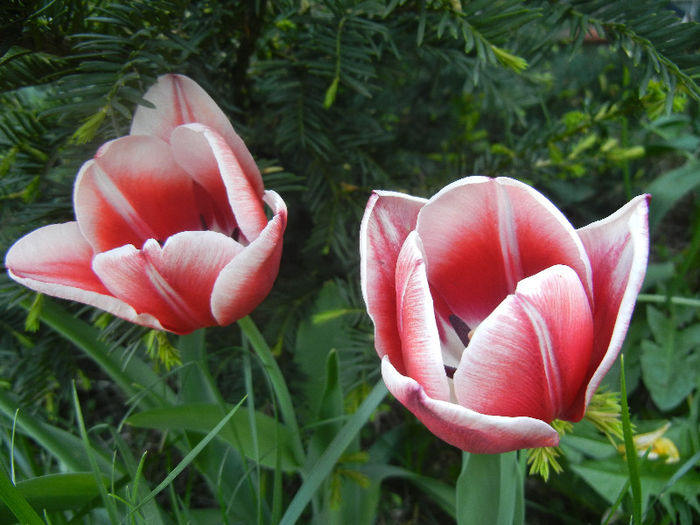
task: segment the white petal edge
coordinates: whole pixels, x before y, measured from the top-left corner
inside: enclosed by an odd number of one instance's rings
[[[552,427],[543,421],[527,417],[508,417],[483,415],[453,403],[430,398],[416,381],[399,373],[386,355],[382,360],[382,376],[389,391],[421,421],[435,435],[446,442],[463,450],[474,453],[499,453],[526,448],[556,446],[559,441],[559,434]]]
[[[633,248],[633,260],[630,275],[618,312],[617,318],[609,345],[604,357],[592,376],[586,391],[585,404],[588,405],[603,378],[612,366],[616,360],[625,338],[636,302],[637,297],[643,283],[647,268],[649,248],[648,203],[651,196],[645,194],[636,197],[608,217],[592,223],[578,230],[579,234],[586,235],[594,230],[608,225],[618,220],[627,213],[632,213],[627,224],[631,233]]]

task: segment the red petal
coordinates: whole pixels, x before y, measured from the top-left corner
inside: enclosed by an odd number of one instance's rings
[[[193,180],[175,161],[168,145],[155,137],[141,136],[126,136],[107,143],[101,147],[94,159],[83,165],[76,180],[74,192],[74,203],[77,220],[84,235],[97,252],[128,244],[140,246],[149,238],[164,240],[173,234],[182,231],[202,229],[201,219],[195,198]]]
[[[577,272],[591,299],[591,270],[581,240],[565,217],[544,196],[525,184],[506,178],[467,177],[446,187],[433,197],[420,212],[416,228],[424,243],[430,283],[445,300],[455,314],[473,329],[509,294],[513,292],[519,281],[555,264],[566,264]]]
[[[528,417],[505,417],[485,415],[446,401],[436,400],[429,397],[419,383],[408,377],[401,375],[393,366],[388,355],[382,359],[382,375],[389,391],[417,417],[435,435],[446,442],[463,450],[474,453],[500,453],[525,448],[531,448],[557,445],[559,441],[558,433],[550,426],[542,421]]]
[[[93,249],[81,234],[77,221],[46,226],[30,233],[19,240],[8,251],[5,261],[10,277],[21,284],[33,290],[60,298],[77,301],[97,307],[130,321],[158,329],[163,329],[156,319],[147,315],[139,315],[128,305],[111,295],[91,268]]]
[[[191,124],[176,128],[170,137],[176,161],[212,196],[217,211],[216,216],[225,218],[229,224],[238,225],[247,242],[252,242],[266,226],[267,220],[262,201],[246,177],[240,164],[233,152],[221,136],[213,130],[200,124]]]
[[[287,221],[287,211],[285,203],[277,193],[267,189],[264,199],[271,209],[274,215],[260,235],[223,269],[215,284],[211,300],[211,308],[214,316],[220,325],[227,325],[249,314],[269,293],[278,273],[283,244],[282,240]]]
[[[455,395],[461,405],[481,413],[504,416],[527,416],[550,422],[555,418],[572,419],[580,414],[571,414],[579,390],[585,378],[592,350],[593,330],[591,309],[585,291],[576,273],[569,267],[558,264],[518,283],[515,294],[507,297],[476,329],[454,376]]]
[[[394,364],[401,373],[405,371],[401,350],[401,343],[397,325],[397,315],[395,297],[395,273],[397,259],[402,246],[410,231],[414,229],[419,210],[427,200],[392,192],[375,191],[369,199],[362,221],[360,231],[361,279],[362,292],[368,312],[375,326],[375,347],[380,356],[389,355]]]
[[[417,381],[424,389],[429,397],[446,401],[450,400],[450,390],[444,366],[432,298],[428,284],[423,255],[418,234],[414,231],[409,234],[399,254],[396,266],[396,295],[398,326],[401,339],[403,361],[407,375]]]
[[[178,333],[187,333],[198,328],[217,324],[210,310],[210,301],[215,282],[223,268],[244,249],[231,238],[216,232],[204,231],[200,232],[183,232],[170,237],[162,248],[154,239],[148,240],[140,251],[129,245],[96,255],[93,262],[93,268],[107,287],[114,295],[132,306],[137,312],[150,314],[158,319],[165,329]]]
[[[614,362],[622,345],[642,282],[646,271],[649,247],[648,212],[649,195],[638,196],[612,215],[578,230],[590,259],[593,272],[594,310],[594,350],[588,377],[591,378],[585,393],[585,405],[587,405],[601,381]]]
[[[228,119],[211,97],[194,80],[182,75],[168,74],[160,77],[157,82],[144,94],[144,99],[154,104],[156,108],[138,107],[133,117],[130,134],[134,135],[138,134],[155,135],[168,143],[172,131],[180,125],[188,123],[201,123],[215,130],[222,135],[233,151],[250,183],[254,188],[258,196],[262,197],[264,190],[261,175],[253,158],[241,138],[237,135]]]

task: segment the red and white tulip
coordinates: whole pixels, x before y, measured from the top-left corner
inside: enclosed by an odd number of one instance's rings
[[[46,226],[24,236],[11,247],[4,260],[10,276],[19,283],[40,292],[93,305],[132,322],[183,334],[204,326],[227,325],[250,313],[269,293],[278,272],[287,217],[286,205],[276,192],[264,189],[261,175],[249,151],[219,107],[197,83],[182,75],[163,75],[143,96],[156,107],[141,106],[135,111],[130,135],[108,142],[78,171],[73,198],[76,221]],[[267,218],[266,205],[272,217]]]
[[[382,374],[389,391],[436,435],[454,446],[475,453],[493,453],[558,444],[559,435],[550,424],[554,419],[580,421],[593,394],[619,353],[646,270],[648,251],[648,195],[637,197],[609,217],[577,230],[549,200],[529,186],[512,179],[473,176],[452,183],[428,200],[393,192],[376,191],[369,200],[361,226],[360,240],[362,292],[375,328],[375,346],[382,360]]]

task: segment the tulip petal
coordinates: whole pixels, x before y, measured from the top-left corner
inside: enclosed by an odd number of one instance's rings
[[[10,276],[19,283],[38,292],[61,298],[80,302],[94,306],[132,322],[162,330],[160,323],[150,315],[139,315],[131,306],[112,296],[91,268],[93,249],[81,234],[77,221],[61,224],[55,224],[43,227],[28,234],[16,242],[7,253],[5,263]]]
[[[500,453],[525,448],[556,446],[559,441],[559,435],[551,426],[542,421],[529,417],[507,417],[484,415],[450,402],[432,399],[416,380],[399,373],[391,363],[389,356],[384,356],[382,360],[382,376],[389,391],[404,405],[435,435],[446,442],[463,450],[474,453]]]
[[[216,321],[210,310],[210,301],[215,282],[223,268],[242,252],[243,247],[230,238],[218,232],[204,231],[200,232],[181,232],[169,238],[162,248],[155,240],[149,239],[140,251],[129,245],[96,255],[93,261],[93,269],[112,294],[131,305],[136,311],[151,314],[159,320],[165,329],[181,334],[188,333],[200,327],[216,325]]]
[[[142,134],[156,136],[169,143],[172,131],[180,125],[190,123],[201,123],[213,129],[223,137],[232,149],[246,176],[260,198],[264,191],[263,182],[255,161],[242,140],[236,133],[229,120],[213,99],[194,80],[182,75],[169,74],[159,77],[157,82],[146,93],[143,98],[154,104],[154,109],[139,105],[133,117],[130,134],[135,135]]]
[[[268,222],[263,205],[262,198],[258,196],[255,189],[245,175],[241,164],[223,138],[214,130],[200,124],[190,124],[177,127],[171,135],[171,143],[176,161],[211,195],[212,201],[216,203],[217,216],[225,217],[229,224],[238,225],[247,243],[253,241],[265,227]]]
[[[394,366],[401,372],[405,371],[401,350],[401,342],[397,326],[397,314],[395,298],[395,273],[397,259],[402,246],[410,231],[414,230],[419,210],[425,204],[426,200],[394,192],[375,191],[369,199],[361,224],[360,235],[361,279],[362,293],[370,316],[374,324],[375,347],[380,356],[389,355]]]
[[[403,362],[408,376],[417,381],[431,398],[446,401],[450,401],[450,389],[445,370],[434,309],[426,274],[424,258],[418,235],[414,230],[408,236],[399,254],[396,266],[396,294],[398,330],[401,338]]]
[[[513,295],[509,295],[475,331],[454,376],[455,394],[460,405],[484,414],[504,416],[529,416],[548,422],[556,418],[567,419],[580,419],[584,413],[571,414],[571,408],[575,403],[578,391],[587,374],[593,339],[592,314],[586,293],[576,273],[567,266],[557,265],[521,281]]]
[[[645,276],[649,247],[648,210],[649,195],[641,195],[631,201],[610,216],[578,230],[590,259],[593,270],[594,308],[594,348],[589,371],[590,380],[582,403],[588,404],[600,382],[615,361],[623,342],[635,304],[636,299]]]
[[[232,261],[222,270],[215,284],[211,299],[211,310],[219,325],[227,325],[249,314],[269,293],[278,273],[282,249],[282,240],[287,221],[287,211],[285,203],[277,193],[271,190],[266,190],[264,200],[270,207],[274,215],[260,235],[251,243]]]
[[[77,220],[83,233],[96,252],[105,251],[127,244],[141,245],[149,238],[164,240],[176,232],[190,230],[201,230],[202,226],[192,179],[175,161],[168,145],[155,137],[141,136],[127,136],[109,142],[102,146],[93,160],[86,162],[79,171],[74,190],[74,205]]]
[[[582,242],[571,225],[556,207],[541,194],[525,184],[509,178],[492,179],[478,176],[465,178],[450,184],[430,199],[420,212],[416,228],[423,241],[428,264],[428,276],[430,283],[445,300],[455,314],[473,329],[493,311],[506,296],[514,291],[519,281],[555,264],[565,264],[575,270],[592,301],[591,269]]]

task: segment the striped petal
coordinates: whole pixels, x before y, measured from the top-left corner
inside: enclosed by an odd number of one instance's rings
[[[590,299],[592,299],[591,270],[582,242],[569,222],[553,204],[532,188],[515,180],[506,178],[467,177],[447,186],[432,198],[420,211],[416,228],[422,238],[428,263],[428,277],[431,284],[447,303],[453,312],[470,327],[475,327],[489,315],[507,295],[513,293],[518,282],[525,278],[556,264],[565,264],[576,271]]]
[[[132,322],[158,329],[163,329],[158,320],[147,314],[140,315],[128,304],[112,296],[91,268],[93,250],[80,231],[77,221],[68,223],[49,225],[33,231],[16,242],[7,253],[5,263],[10,276],[19,283],[35,291],[56,297],[80,302],[94,306]]]
[[[405,372],[401,350],[401,342],[397,326],[397,314],[395,296],[395,274],[398,255],[409,232],[414,229],[418,212],[427,201],[395,192],[375,191],[369,199],[361,224],[360,233],[361,283],[363,296],[370,316],[374,324],[375,346],[379,356],[389,355],[398,370]]]
[[[270,207],[274,215],[265,228],[253,242],[244,248],[242,252],[224,268],[215,283],[211,299],[211,310],[219,325],[227,325],[249,314],[269,293],[278,274],[282,249],[282,240],[287,221],[287,211],[285,203],[278,194],[270,190],[266,190],[264,200]]]
[[[396,268],[396,296],[398,328],[401,340],[403,361],[407,375],[416,380],[423,388],[429,397],[445,401],[450,401],[450,390],[445,370],[434,309],[426,274],[424,259],[418,234],[413,230],[408,236],[398,257]]]
[[[96,252],[105,251],[127,244],[142,245],[149,237],[163,241],[175,233],[187,230],[201,230],[202,225],[192,179],[175,161],[168,145],[155,137],[141,136],[127,136],[108,142],[100,148],[94,159],[84,164],[78,174],[74,190],[74,204],[77,220],[83,233]]]
[[[585,405],[589,402],[602,379],[614,362],[621,348],[641,285],[646,271],[649,247],[648,210],[649,195],[641,195],[632,200],[612,215],[578,230],[589,257],[593,271],[594,309],[594,322],[595,328],[593,353],[589,370],[590,381],[585,392]]]
[[[213,287],[222,269],[243,251],[243,247],[227,236],[216,232],[183,232],[170,237],[162,248],[155,240],[149,239],[140,251],[129,245],[96,255],[93,261],[93,269],[112,294],[132,306],[137,312],[150,314],[158,319],[165,329],[182,334],[190,332],[200,327],[216,325],[216,320],[211,312],[210,303]]]
[[[585,379],[591,353],[593,335],[592,314],[586,293],[576,273],[567,266],[557,265],[519,282],[514,294],[507,297],[475,331],[454,376],[455,394],[460,405],[484,414],[504,416],[529,416],[548,422],[556,418],[579,419],[584,414],[580,406],[575,406],[578,391]]]
[[[481,414],[453,403],[434,399],[427,395],[423,387],[416,381],[399,373],[391,362],[389,356],[384,356],[382,360],[382,376],[389,391],[404,405],[435,435],[446,442],[463,450],[474,453],[500,453],[525,448],[556,446],[559,441],[558,433],[549,425],[540,420],[529,417],[504,417]]]
[[[266,226],[267,220],[261,197],[257,195],[256,190],[245,175],[241,164],[222,136],[212,129],[200,124],[190,124],[177,127],[171,135],[171,143],[176,161],[208,192],[215,205],[215,216],[226,222],[226,226],[230,227],[237,224],[245,239],[245,243],[252,242]]]
[[[144,94],[144,99],[153,104],[155,108],[139,106],[134,115],[130,131],[132,135],[142,134],[156,136],[167,142],[170,141],[171,132],[180,125],[190,123],[201,123],[213,129],[223,137],[233,151],[250,183],[260,198],[264,191],[262,178],[254,160],[241,138],[237,135],[229,120],[211,97],[194,80],[182,75],[168,74],[159,77],[156,83]]]

